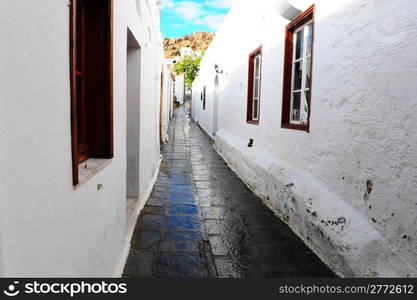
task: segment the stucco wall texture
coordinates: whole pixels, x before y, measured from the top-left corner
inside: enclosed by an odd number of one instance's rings
[[[113,73],[114,103],[114,160],[91,179],[76,189],[72,185],[71,154],[69,52],[69,9],[67,0],[19,1],[0,1],[0,39],[2,46],[0,50],[0,183],[0,276],[17,277],[101,277],[113,276],[122,256],[122,250],[126,232],[126,72],[127,29],[131,31],[141,48],[141,70],[136,70],[147,76],[140,76],[140,175],[140,202],[143,203],[152,186],[152,179],[159,166],[159,106],[160,74],[163,55],[159,26],[159,10],[155,1],[138,1],[132,0],[114,1]],[[139,11],[137,1],[142,6]]]
[[[281,128],[282,87],[284,40],[284,30],[289,21],[280,16],[276,9],[278,1],[265,1],[252,5],[247,1],[237,0],[203,59],[200,74],[194,83],[193,116],[209,134],[213,129],[213,92],[215,76],[214,65],[218,65],[223,72],[219,77],[219,130],[216,134],[216,148],[238,174],[335,272],[342,276],[396,277],[403,276],[417,276],[417,163],[417,126],[415,119],[417,112],[417,55],[417,2],[412,0],[373,0],[314,1],[316,7],[312,83],[310,133]],[[246,124],[248,54],[261,45],[263,49],[262,77],[259,125]],[[203,111],[199,95],[204,85],[207,85],[207,109]],[[288,1],[301,10],[305,10],[313,1]],[[247,147],[250,138],[254,139],[254,148]]]

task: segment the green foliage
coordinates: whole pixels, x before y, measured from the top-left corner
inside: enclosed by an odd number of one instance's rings
[[[199,57],[195,59],[189,56],[185,56],[181,61],[177,62],[174,66],[174,72],[178,74],[184,74],[185,76],[185,83],[187,87],[191,88],[194,80],[198,74],[200,68],[200,64],[202,59],[202,56]]]

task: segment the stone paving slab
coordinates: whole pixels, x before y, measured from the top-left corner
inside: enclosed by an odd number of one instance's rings
[[[184,106],[176,110],[169,128],[170,143],[162,146],[163,160],[158,178],[150,197],[139,218],[131,242],[131,249],[124,270],[124,277],[153,278],[204,278],[211,277],[234,278],[295,277],[334,277],[334,275],[306,245],[256,197],[230,169],[212,147],[213,142],[189,117],[189,109]]]

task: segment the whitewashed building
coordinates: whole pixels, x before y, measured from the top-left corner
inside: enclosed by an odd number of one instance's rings
[[[180,105],[184,104],[185,96],[185,75],[183,74],[179,75],[176,75],[175,78],[175,84],[174,95],[176,100],[179,104]]]
[[[163,66],[163,50],[159,19],[160,1],[122,0],[56,0],[20,1],[0,1],[0,160],[0,276],[17,277],[64,277],[116,276],[120,275],[128,249],[134,221],[151,191],[160,164],[160,141],[168,140],[167,127],[172,106],[173,84],[167,68]]]
[[[164,63],[162,67],[161,79],[160,108],[160,142],[166,144],[169,140],[168,129],[169,123],[173,115],[174,105],[173,107],[174,89],[174,83],[173,76],[170,69],[168,64]]]
[[[195,51],[190,47],[182,47],[180,51],[180,58],[183,59],[188,56],[188,57],[192,57],[190,58],[195,59],[201,56],[203,54],[199,51]]]
[[[264,201],[283,220],[339,275],[379,277],[417,276],[417,125],[416,121],[417,109],[417,2],[413,0],[394,0],[289,1],[279,0],[257,1],[236,0],[233,6],[202,61],[200,73],[193,86],[192,117],[214,138],[217,150],[237,173]]]

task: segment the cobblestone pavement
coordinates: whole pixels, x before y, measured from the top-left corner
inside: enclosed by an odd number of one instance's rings
[[[131,242],[131,248],[124,272],[124,277],[155,278],[193,278],[216,277],[226,278],[299,277],[334,277],[332,273],[285,224],[275,217],[229,168],[212,147],[213,142],[195,123],[190,120],[188,108],[182,107],[176,110],[169,129],[170,143],[163,146],[163,160],[159,176],[149,199],[138,220]]]

